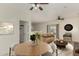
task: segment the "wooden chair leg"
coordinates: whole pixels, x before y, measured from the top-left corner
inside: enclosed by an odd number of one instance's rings
[[[9,48],[9,56],[11,56],[11,48]]]

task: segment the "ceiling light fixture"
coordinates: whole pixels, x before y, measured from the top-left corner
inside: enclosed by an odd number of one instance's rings
[[[43,11],[43,9],[40,5],[40,4],[44,5],[45,4],[45,5],[49,3],[34,3],[33,2],[32,8],[31,6],[30,10],[36,9],[40,9],[39,10]]]

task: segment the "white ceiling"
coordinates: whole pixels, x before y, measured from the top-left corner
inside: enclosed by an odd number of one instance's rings
[[[9,3],[3,4],[1,2],[0,7],[0,17],[2,17],[6,18],[7,17],[8,18],[17,16],[21,17],[20,16],[24,15],[28,18],[26,19],[30,19],[27,17],[29,16],[33,23],[34,22],[43,22],[52,20],[56,20],[57,18],[57,16],[61,16],[65,18],[73,16],[76,17],[74,16],[79,16],[79,4],[77,3],[52,3],[45,5],[41,5],[41,8],[42,6],[44,10],[42,11],[38,10],[40,9],[34,10],[32,10],[32,11],[28,9],[33,5],[31,4],[30,4],[25,3],[27,4],[23,3],[10,4],[12,3],[8,4]]]

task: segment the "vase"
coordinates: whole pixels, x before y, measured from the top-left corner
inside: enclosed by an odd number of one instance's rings
[[[35,42],[36,45],[39,45],[39,39],[36,39]]]

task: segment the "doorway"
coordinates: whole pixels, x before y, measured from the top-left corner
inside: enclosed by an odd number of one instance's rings
[[[23,43],[25,41],[25,37],[26,33],[25,32],[26,22],[24,21],[20,21],[20,25],[18,26],[20,26],[19,31],[20,29],[20,38],[19,43]]]
[[[54,37],[59,39],[59,24],[49,24],[51,25],[47,25],[47,33],[52,33],[56,36]]]

